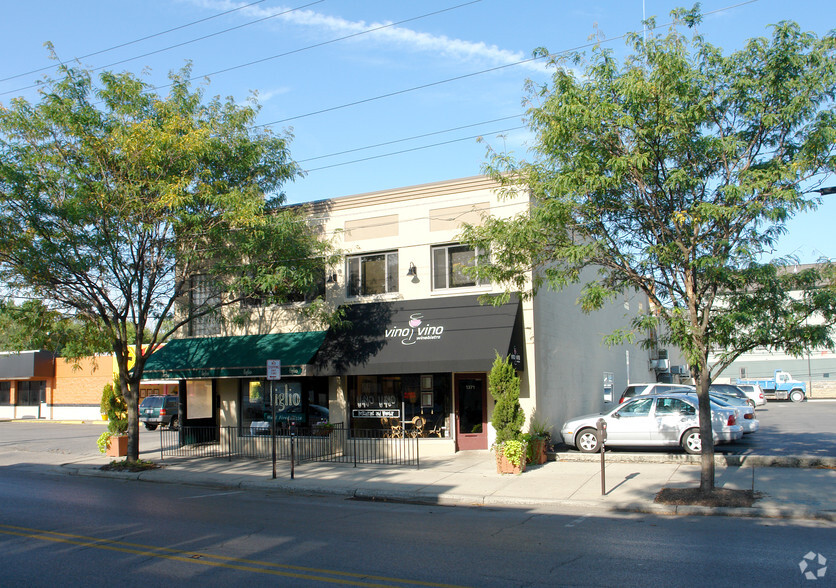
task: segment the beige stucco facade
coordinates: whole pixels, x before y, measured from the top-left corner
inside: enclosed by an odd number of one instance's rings
[[[457,244],[463,223],[479,224],[484,214],[507,217],[526,213],[531,202],[524,191],[511,200],[499,198],[494,182],[482,176],[332,199],[306,205],[312,222],[324,237],[345,253],[344,261],[327,269],[326,301],[333,306],[393,302],[436,303],[500,291],[495,285],[438,288],[433,285],[433,248]],[[556,439],[563,420],[582,413],[599,411],[616,401],[629,381],[655,380],[647,352],[632,344],[609,348],[602,342],[605,335],[628,324],[631,316],[646,309],[646,303],[638,296],[626,298],[600,312],[585,315],[575,303],[580,289],[573,287],[561,292],[542,291],[532,300],[520,301],[523,342],[520,402],[530,424],[532,417],[549,428]],[[394,291],[367,296],[349,296],[347,285],[349,274],[348,257],[394,253],[397,260],[397,285]],[[316,327],[299,321],[298,316],[282,307],[253,309],[249,321],[239,322],[220,334],[235,335],[306,330]],[[460,449],[456,435],[458,378],[475,377],[487,380],[487,370],[479,373],[448,371],[453,397],[446,423],[449,429],[445,437],[421,439],[421,455],[446,454]],[[327,377],[327,399],[331,422],[351,423],[353,416],[350,388],[357,385],[349,373]],[[242,394],[236,379],[217,379],[215,389],[219,399],[219,425],[237,426],[242,413]],[[489,424],[494,402],[487,392],[485,396],[487,420]],[[485,448],[489,447],[496,435],[488,423]],[[420,371],[434,372],[429,364]]]

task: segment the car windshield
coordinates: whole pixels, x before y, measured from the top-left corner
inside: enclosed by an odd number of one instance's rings
[[[163,402],[163,397],[159,396],[150,396],[152,397],[147,397],[143,400],[141,404],[141,408],[154,408],[161,407]]]

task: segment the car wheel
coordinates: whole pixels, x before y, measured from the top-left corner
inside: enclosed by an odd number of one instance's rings
[[[576,442],[576,446],[581,452],[590,453],[594,453],[600,451],[600,441],[597,434],[597,431],[593,429],[584,429],[577,435]]]
[[[804,399],[804,393],[800,390],[793,390],[790,394],[790,400],[795,403],[802,402]]]
[[[685,434],[682,439],[681,445],[685,452],[691,454],[699,454],[701,451],[701,440],[699,432],[697,429],[689,429]]]
[[[150,431],[156,430],[157,426],[156,424],[146,423],[145,426],[146,429]]]
[[[170,422],[169,427],[172,430],[178,430],[179,426],[179,422],[178,417],[173,417]]]

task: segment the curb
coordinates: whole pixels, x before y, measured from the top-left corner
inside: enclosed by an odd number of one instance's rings
[[[733,455],[715,454],[715,466],[726,467],[752,466],[757,467],[812,468],[819,467],[836,467],[836,457],[796,456],[744,455]],[[699,465],[701,461],[700,455],[676,454],[658,454],[605,452],[605,461],[615,463],[659,463],[690,464]],[[600,462],[600,453],[589,454],[570,452],[553,452],[546,455],[549,461],[580,462]]]
[[[453,493],[442,493],[435,495],[380,490],[358,487],[306,485],[293,487],[293,482],[265,480],[255,481],[237,478],[228,482],[207,480],[198,475],[179,472],[167,478],[158,474],[159,470],[152,470],[141,472],[124,472],[100,470],[99,466],[71,464],[64,464],[60,466],[50,466],[54,471],[76,476],[107,478],[154,483],[185,485],[196,487],[235,490],[253,490],[279,492],[287,495],[306,496],[335,496],[368,501],[391,502],[432,506],[504,506],[515,507],[532,506],[567,507],[618,513],[635,513],[662,516],[707,516],[799,520],[815,520],[836,522],[836,511],[821,511],[800,507],[713,507],[632,502],[610,504],[588,501],[557,499],[540,499],[485,495],[472,495]]]

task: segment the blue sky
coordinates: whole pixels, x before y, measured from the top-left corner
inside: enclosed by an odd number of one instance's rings
[[[146,73],[151,84],[165,85],[167,72],[192,61],[196,84],[206,84],[206,95],[231,96],[242,102],[255,91],[262,106],[258,123],[294,132],[291,154],[309,173],[284,188],[290,202],[301,202],[478,175],[485,160],[485,145],[475,139],[479,136],[496,149],[524,155],[527,136],[522,120],[525,80],[546,81],[549,74],[539,62],[525,62],[536,47],[545,47],[553,53],[586,48],[595,33],[618,54],[624,55],[624,33],[641,30],[643,14],[666,24],[671,8],[691,3],[648,0],[561,1],[557,0],[426,0],[419,2],[356,0],[299,0],[293,4],[278,0],[146,0],[139,2],[104,0],[30,0],[4,3],[0,32],[0,103],[18,95],[37,100],[32,84],[54,66],[42,44],[50,40],[63,61],[79,58],[86,67]],[[820,36],[836,25],[836,4],[831,0],[706,0],[701,3],[706,16],[699,32],[726,51],[738,50],[749,37],[768,35],[768,25],[788,18]],[[776,255],[795,254],[801,263],[836,257],[836,194],[817,211],[793,219]]]

